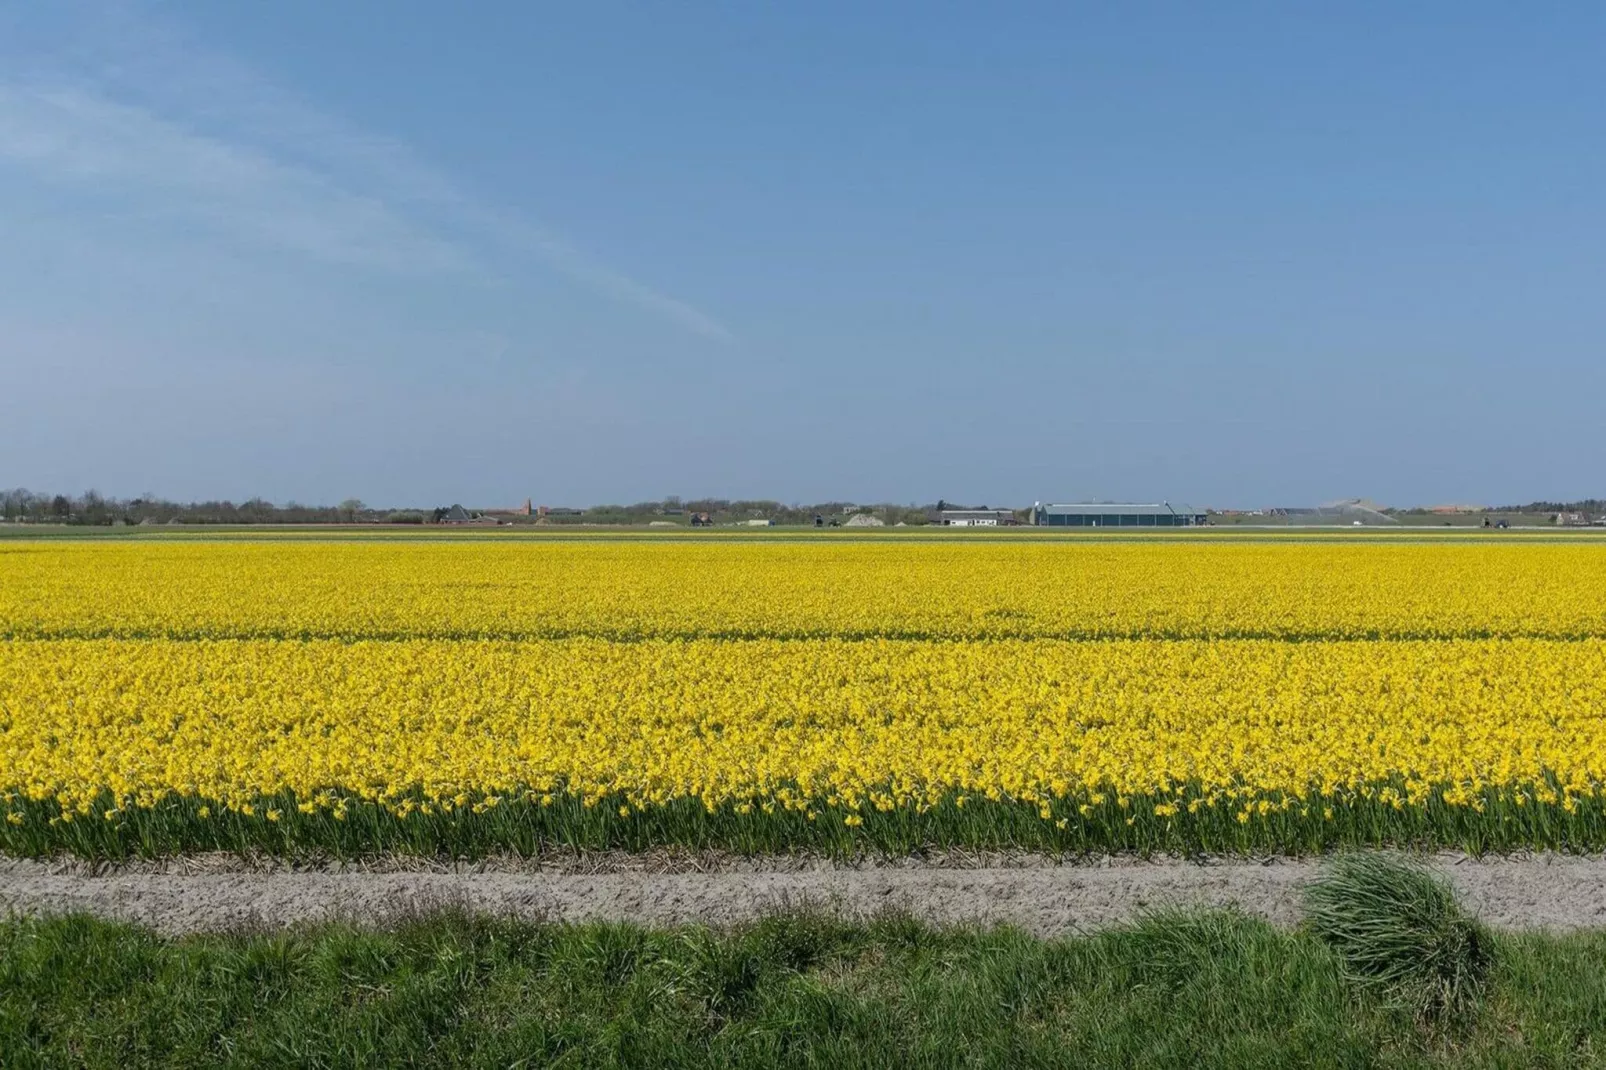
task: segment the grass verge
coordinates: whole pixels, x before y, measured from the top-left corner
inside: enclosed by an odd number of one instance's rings
[[[1595,1065],[1606,1046],[1606,934],[1504,936],[1483,1000],[1469,1005],[1465,1028],[1452,1036],[1422,1028],[1415,1016],[1348,983],[1341,955],[1311,932],[1286,933],[1232,913],[1158,915],[1134,926],[1087,937],[1042,942],[1010,930],[935,930],[895,916],[857,925],[808,914],[781,915],[730,933],[688,928],[655,931],[620,925],[549,926],[449,915],[417,919],[389,933],[337,926],[284,934],[233,934],[167,940],[128,926],[83,918],[0,921],[0,1047],[7,1067],[366,1066],[1143,1066],[1361,1067]]]

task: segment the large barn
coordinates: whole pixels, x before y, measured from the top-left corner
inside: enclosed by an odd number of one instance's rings
[[[1079,527],[1169,527],[1200,526],[1206,523],[1206,511],[1189,506],[1168,503],[1142,504],[1094,502],[1095,503],[1035,504],[1033,511],[1033,524],[1041,526]]]

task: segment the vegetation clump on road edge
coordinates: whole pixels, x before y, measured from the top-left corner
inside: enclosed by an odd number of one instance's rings
[[[1337,952],[1347,980],[1357,986],[1380,994],[1428,1022],[1460,1022],[1470,1014],[1482,992],[1491,967],[1494,944],[1489,931],[1461,908],[1448,882],[1418,863],[1390,854],[1355,853],[1338,856],[1306,891],[1307,928]]]

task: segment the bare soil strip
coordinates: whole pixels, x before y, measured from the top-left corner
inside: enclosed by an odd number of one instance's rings
[[[966,859],[838,866],[826,862],[703,860],[702,868],[614,865],[484,864],[465,869],[403,870],[395,866],[276,868],[218,859],[112,868],[0,858],[0,914],[88,914],[140,923],[168,933],[295,926],[339,918],[376,926],[447,907],[534,920],[736,924],[777,910],[806,906],[858,917],[896,909],[937,925],[1006,923],[1042,936],[1082,932],[1128,921],[1144,912],[1171,906],[1233,907],[1283,926],[1298,923],[1301,888],[1319,869],[1314,861],[1158,861],[1112,860],[1059,864],[1029,858]],[[1606,859],[1554,856],[1476,860],[1443,854],[1432,863],[1450,878],[1468,906],[1495,927],[1567,929],[1606,927]]]

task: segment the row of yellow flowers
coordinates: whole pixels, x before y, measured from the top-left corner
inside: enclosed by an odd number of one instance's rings
[[[0,542],[0,638],[402,638],[883,637],[973,639],[1006,637],[1267,638],[1606,637],[1606,548],[1583,544],[1463,543],[1331,544],[1187,541],[1106,543],[989,541],[794,543],[772,542],[452,542],[399,540],[319,543],[261,540],[238,542]]]
[[[539,641],[19,640],[0,643],[0,809],[17,800],[56,800],[69,812],[90,815],[92,805],[147,806],[176,795],[247,809],[261,798],[292,791],[309,807],[341,808],[343,799],[373,800],[400,813],[428,807],[497,806],[510,792],[527,802],[559,793],[638,809],[690,798],[705,804],[843,815],[990,798],[1049,804],[1145,798],[1152,807],[1312,805],[1386,790],[1400,807],[1420,803],[1430,792],[1471,805],[1491,786],[1521,801],[1564,802],[1597,795],[1606,775],[1606,640],[1476,640],[1306,643],[1248,640],[689,641],[656,639],[630,643],[583,638]]]

